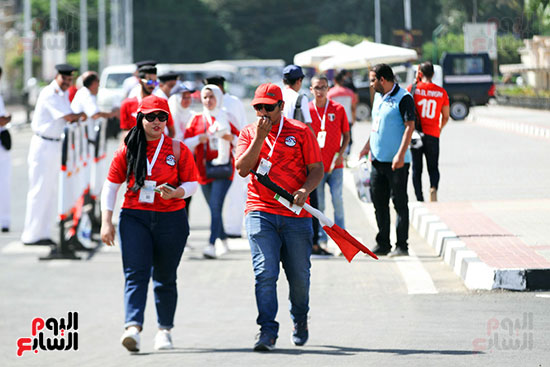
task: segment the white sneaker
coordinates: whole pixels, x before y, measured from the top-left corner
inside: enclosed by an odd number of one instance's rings
[[[229,248],[227,239],[223,239],[225,240],[219,240],[220,245],[221,249],[221,251],[220,255],[222,255],[227,253],[231,250]]]
[[[203,256],[208,259],[215,259],[217,258],[216,253],[216,249],[214,244],[210,244],[206,246],[203,251]]]
[[[128,351],[133,352],[139,352],[140,348],[140,337],[139,330],[136,326],[131,326],[125,330],[121,338],[121,343]]]
[[[158,331],[155,337],[154,344],[154,349],[157,350],[168,350],[173,349],[173,347],[171,335],[169,330],[164,329]]]

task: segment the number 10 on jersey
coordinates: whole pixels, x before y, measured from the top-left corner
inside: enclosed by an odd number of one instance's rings
[[[421,108],[421,113],[420,111],[421,118],[433,119],[435,116],[437,104],[436,100],[430,99],[423,99],[417,103]]]

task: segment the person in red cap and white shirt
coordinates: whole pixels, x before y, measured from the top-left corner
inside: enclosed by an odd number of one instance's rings
[[[295,345],[302,346],[307,342],[308,336],[307,316],[309,310],[310,260],[312,245],[312,225],[311,216],[301,208],[308,199],[309,194],[316,188],[323,176],[323,165],[320,150],[312,131],[308,126],[299,121],[282,116],[284,104],[281,88],[268,82],[259,86],[256,90],[252,103],[258,117],[256,122],[244,128],[239,136],[236,167],[240,176],[247,177],[252,169],[261,174],[268,174],[271,179],[294,195],[294,212],[276,199],[274,193],[262,185],[253,176],[248,186],[248,196],[246,206],[246,229],[251,249],[255,278],[255,294],[259,314],[257,320],[260,327],[259,337],[254,346],[254,351],[268,351],[273,349],[278,335],[279,324],[275,320],[278,308],[276,285],[281,261],[288,279],[290,291],[290,312],[294,325],[292,339]]]
[[[325,183],[329,185],[334,211],[335,223],[342,228],[345,228],[343,197],[343,178],[344,154],[350,140],[350,128],[344,107],[340,104],[327,98],[328,88],[328,78],[323,75],[316,75],[311,80],[311,85],[310,89],[315,99],[308,104],[312,118],[312,127],[316,136],[322,154],[324,169],[324,177],[316,191],[318,198],[318,209],[324,213],[325,207]],[[319,227],[319,242],[326,244],[328,239],[324,230]],[[326,255],[332,255],[321,247],[316,248],[314,243],[313,254]]]
[[[101,196],[102,219],[101,240],[109,246],[114,246],[115,229],[112,223],[112,216],[118,189],[122,183],[127,182],[127,189],[119,220],[122,259],[125,278],[125,329],[120,342],[132,353],[140,349],[140,332],[143,326],[148,284],[152,274],[159,331],[156,335],[154,345],[157,350],[173,348],[170,331],[174,325],[174,317],[177,301],[177,270],[189,233],[189,228],[184,199],[194,194],[198,187],[195,163],[191,151],[181,142],[170,138],[163,133],[169,114],[169,108],[166,100],[155,96],[149,96],[142,99],[138,108],[136,127],[132,128],[115,154]]]

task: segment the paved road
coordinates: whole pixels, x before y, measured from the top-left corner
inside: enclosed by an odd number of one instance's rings
[[[194,366],[229,365],[361,366],[365,365],[426,366],[501,366],[506,365],[545,366],[550,363],[550,319],[548,312],[550,292],[473,292],[466,289],[460,280],[412,228],[410,243],[414,256],[404,259],[375,261],[359,255],[350,265],[341,257],[313,260],[310,323],[311,339],[304,348],[295,348],[289,340],[291,325],[287,310],[287,288],[283,273],[279,283],[279,296],[281,330],[275,354],[258,354],[251,351],[256,333],[252,267],[246,241],[236,239],[230,243],[233,251],[218,261],[203,260],[200,255],[208,236],[206,205],[199,192],[192,203],[191,223],[192,233],[179,270],[179,303],[174,331],[175,350],[156,354],[151,347],[155,324],[154,305],[151,298],[147,307],[141,354],[129,355],[119,344],[123,320],[122,297],[123,277],[118,249],[103,250],[87,262],[40,262],[36,259],[45,250],[24,248],[18,241],[22,226],[27,181],[25,160],[30,131],[23,129],[15,134],[13,191],[14,215],[13,232],[0,238],[0,366],[112,366],[131,365],[142,366],[170,364]],[[550,171],[535,157],[548,156],[548,147],[535,140],[504,133],[470,123],[451,123],[443,136],[441,201],[548,197],[546,188],[550,187]],[[68,311],[79,311],[79,350],[75,352],[43,352],[16,357],[16,340],[30,335],[32,318],[37,317],[64,317]],[[344,191],[348,230],[372,247],[375,230],[372,224],[372,213],[360,204],[348,185]],[[513,164],[528,165],[521,168],[523,174],[530,173],[537,178],[504,180]],[[357,142],[366,136],[368,124],[355,127]],[[515,339],[520,342],[518,351],[503,347]],[[509,319],[519,327],[516,331],[508,328]],[[524,336],[527,342],[521,350]]]

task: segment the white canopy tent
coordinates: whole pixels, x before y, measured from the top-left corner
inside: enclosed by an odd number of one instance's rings
[[[333,69],[359,69],[368,68],[379,63],[384,63],[388,64],[397,63],[417,60],[418,56],[416,50],[367,41],[365,40],[348,50],[325,60],[320,63],[319,68],[322,71]]]
[[[320,63],[324,60],[332,57],[352,49],[352,47],[341,42],[337,41],[331,41],[323,45],[310,49],[304,51],[299,53],[294,56],[294,64],[304,67],[309,67],[318,68]]]

